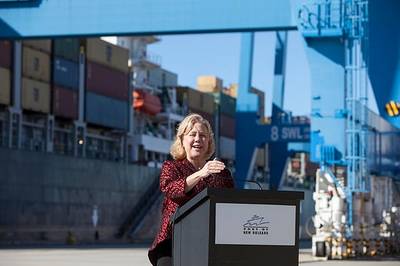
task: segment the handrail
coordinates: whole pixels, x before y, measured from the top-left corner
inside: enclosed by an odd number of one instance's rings
[[[124,222],[120,227],[118,231],[115,236],[117,238],[122,238],[128,232],[132,232],[138,225],[145,215],[150,206],[153,204],[160,194],[159,185],[159,180],[160,179],[156,178],[138,202],[133,208]]]

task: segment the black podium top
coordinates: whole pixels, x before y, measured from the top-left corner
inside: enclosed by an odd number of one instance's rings
[[[304,199],[304,192],[296,191],[277,191],[265,190],[243,189],[214,188],[206,188],[177,210],[173,218],[173,222],[178,222],[189,213],[202,203],[207,200],[211,200],[215,202],[234,203],[273,203],[286,205],[287,204],[292,204]]]

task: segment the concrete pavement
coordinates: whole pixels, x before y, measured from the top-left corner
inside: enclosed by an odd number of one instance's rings
[[[88,247],[66,248],[62,247],[58,248],[36,248],[0,249],[0,266],[151,266],[147,258],[147,247],[143,246],[128,246],[124,247]],[[312,258],[310,249],[300,249],[299,261],[301,265],[320,266],[338,265],[343,266],[399,266],[400,264],[400,257],[394,257],[390,258],[354,260],[336,261],[326,261],[319,259]]]

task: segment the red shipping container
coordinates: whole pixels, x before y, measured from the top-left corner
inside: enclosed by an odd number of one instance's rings
[[[219,123],[220,125],[220,135],[226,137],[230,138],[235,139],[235,125],[236,123],[235,118],[233,118],[229,116],[221,114]]]
[[[11,69],[12,55],[12,45],[10,41],[2,41],[4,40],[0,41],[0,67]]]
[[[128,74],[110,68],[87,60],[86,85],[87,90],[105,96],[111,97],[116,99],[128,101],[129,99],[129,78]]]
[[[60,87],[55,86],[53,89],[53,100],[52,98],[53,112],[55,116],[56,116],[73,119],[77,119],[78,117],[78,93],[75,91],[69,89],[65,89]]]

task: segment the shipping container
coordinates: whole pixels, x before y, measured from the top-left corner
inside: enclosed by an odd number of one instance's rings
[[[192,89],[188,89],[187,100],[188,107],[191,109],[200,110],[209,114],[214,114],[215,110],[215,106],[214,97],[213,95],[204,93],[197,90]]]
[[[46,83],[26,78],[23,78],[22,83],[22,105],[23,109],[35,111],[45,113],[49,113],[50,107],[50,87],[48,83]]]
[[[212,94],[202,93],[201,98],[202,102],[201,103],[202,105],[201,110],[202,110],[207,113],[212,114],[216,113],[215,112],[215,99],[213,95]]]
[[[219,96],[219,101],[220,113],[231,117],[235,117],[236,111],[236,99],[233,97],[229,95],[227,95],[223,93],[219,93],[219,94],[217,97]]]
[[[215,134],[215,122],[214,115],[212,114],[207,113],[201,110],[198,110],[191,108],[189,109],[189,113],[195,113],[200,115],[209,122],[212,127],[212,128]]]
[[[135,89],[133,93],[133,105],[134,109],[151,115],[155,115],[159,113],[161,110],[161,102],[159,97],[143,90]]]
[[[203,92],[212,93],[220,92],[221,91],[223,87],[223,80],[215,76],[199,76],[197,79],[197,89]]]
[[[53,50],[54,56],[59,57],[75,62],[79,62],[80,48],[80,40],[77,38],[64,38],[62,39],[55,39],[53,42]]]
[[[223,159],[235,160],[235,149],[236,143],[235,139],[224,137],[221,136],[219,139],[220,139],[219,144],[219,156]]]
[[[0,40],[0,67],[11,69],[12,55],[12,43],[9,41]]]
[[[236,122],[235,118],[221,114],[220,113],[219,119],[220,136],[224,136],[226,137],[235,139],[235,130]]]
[[[0,104],[9,105],[10,103],[10,95],[11,85],[10,87],[11,81],[10,70],[5,68],[0,67]]]
[[[67,60],[60,58],[56,57],[54,58],[53,67],[53,81],[55,85],[61,86],[67,88],[73,89],[74,90],[78,90],[79,86],[79,64],[72,61]]]
[[[188,89],[187,96],[187,103],[189,108],[192,109],[197,110],[201,110],[202,112],[202,95],[203,93],[194,89]]]
[[[68,89],[62,88],[54,85],[53,90],[53,97],[52,101],[53,113],[56,116],[65,118],[76,119],[78,118],[78,104],[79,106],[78,97],[78,92]]]
[[[129,75],[126,73],[95,63],[88,60],[87,65],[86,86],[87,90],[91,91],[98,94],[118,99],[127,101],[129,98]]]
[[[86,55],[88,60],[98,63],[117,69],[125,73],[129,72],[128,66],[129,54],[129,50],[112,44],[102,40],[98,38],[90,38],[86,40]]]
[[[35,79],[46,82],[50,82],[50,56],[43,52],[26,47],[23,47],[23,75],[26,77]]]
[[[100,95],[90,92],[86,92],[85,107],[86,118],[86,122],[106,127],[126,130],[128,127],[128,119],[129,105],[128,101],[122,101]]]
[[[23,45],[29,47],[36,49],[34,50],[39,50],[45,52],[49,54],[51,53],[51,40],[47,39],[49,40],[27,40],[23,41]]]
[[[237,98],[238,90],[238,84],[230,84],[230,85],[227,89],[226,91],[228,95],[229,95],[234,98]]]

